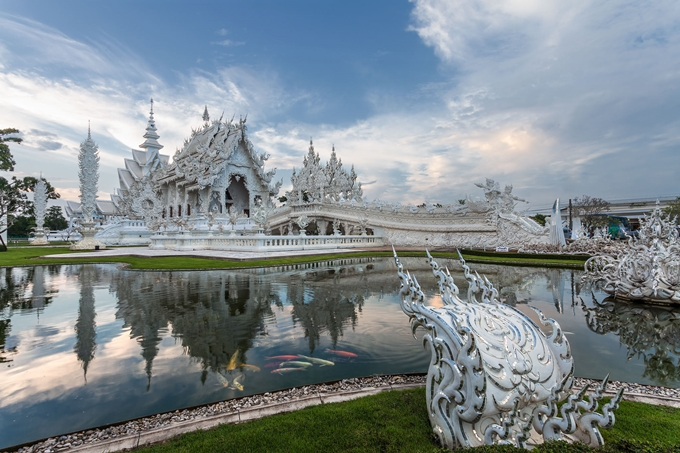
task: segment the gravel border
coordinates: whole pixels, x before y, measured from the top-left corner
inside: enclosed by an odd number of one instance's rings
[[[127,450],[142,445],[164,441],[181,433],[210,428],[225,423],[237,423],[279,413],[295,410],[314,405],[345,401],[385,391],[425,386],[426,374],[386,375],[346,379],[339,381],[305,386],[233,399],[137,419],[117,424],[49,438],[41,441],[4,451],[22,453],[52,453],[66,451],[81,453]],[[624,399],[680,408],[680,389],[610,381],[606,394],[611,395],[623,387]],[[585,385],[596,386],[602,381],[575,377],[574,388],[579,389]]]

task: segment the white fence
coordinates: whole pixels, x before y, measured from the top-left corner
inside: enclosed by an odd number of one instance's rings
[[[206,250],[251,251],[274,251],[330,249],[375,247],[384,245],[382,237],[362,235],[340,236],[336,235],[328,236],[302,236],[298,235],[278,236],[267,236],[262,234],[247,236],[224,234],[212,234],[204,232],[195,233],[187,231],[156,234],[150,237],[151,243],[150,248],[157,250]]]

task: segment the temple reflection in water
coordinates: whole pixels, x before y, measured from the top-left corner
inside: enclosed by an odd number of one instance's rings
[[[38,438],[133,417],[277,389],[358,376],[426,371],[428,359],[419,342],[412,339],[408,323],[399,307],[399,284],[392,258],[360,258],[265,268],[220,271],[189,271],[142,272],[121,270],[115,265],[79,265],[13,268],[0,268],[0,377],[0,411],[7,423],[0,427],[0,448]],[[475,269],[495,285],[503,302],[514,306],[536,320],[532,305],[559,322],[571,344],[578,377],[600,377],[611,370],[611,379],[680,387],[679,309],[627,304],[609,299],[595,287],[581,288],[580,271],[476,264]],[[288,374],[271,373],[280,365],[269,357],[303,355],[336,363],[332,366],[311,366],[304,371]],[[416,271],[428,304],[442,304],[425,258],[403,258],[409,269]],[[440,264],[449,268],[462,293],[468,290],[457,260],[440,260]],[[11,421],[24,419],[30,414],[37,421],[29,426]],[[350,353],[344,357],[333,355],[329,350]]]
[[[587,327],[594,332],[603,335],[613,332],[620,340],[621,344],[626,346],[628,359],[643,358],[645,369],[643,376],[661,385],[676,386],[680,378],[680,311],[674,308],[641,304],[633,304],[629,302],[618,300],[610,296],[600,301],[593,294],[592,299],[592,307],[583,302],[581,306],[585,314]]]

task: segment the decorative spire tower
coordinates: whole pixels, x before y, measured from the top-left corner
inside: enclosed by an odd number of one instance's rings
[[[41,175],[36,184],[34,190],[34,207],[36,223],[35,240],[31,243],[34,245],[45,245],[49,242],[45,239],[44,228],[44,223],[47,200],[47,193],[45,181],[43,180]]]
[[[152,154],[157,154],[159,150],[164,147],[157,141],[160,137],[157,133],[154,117],[153,108],[153,104],[154,102],[152,98],[150,101],[150,111],[148,123],[146,130],[146,133],[142,136],[147,140],[139,146],[142,150],[143,149]],[[150,158],[153,156],[149,156]]]
[[[79,175],[81,195],[80,194],[81,208],[84,220],[92,221],[96,212],[96,202],[98,187],[98,176],[99,162],[98,147],[91,137],[89,123],[88,126],[88,136],[86,140],[80,144],[79,161]]]
[[[207,105],[206,105],[204,110],[202,118],[204,122],[208,123],[210,120],[209,114],[208,112]]]
[[[84,239],[73,245],[70,248],[74,250],[106,248],[94,238],[96,232],[94,216],[97,210],[96,199],[97,199],[99,162],[98,147],[91,137],[89,122],[88,125],[88,136],[86,140],[80,144],[79,161],[79,175],[81,195],[80,196],[82,217],[80,231]]]

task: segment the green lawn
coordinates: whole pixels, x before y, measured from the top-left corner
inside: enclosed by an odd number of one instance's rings
[[[220,426],[211,430],[185,434],[161,444],[135,450],[141,453],[248,452],[443,452],[431,430],[425,407],[425,388],[403,391],[392,391],[347,402],[310,407],[296,412],[277,415],[241,424]],[[603,430],[607,445],[597,452],[680,452],[680,409],[652,406],[640,403],[622,402],[613,429]],[[560,442],[543,445],[532,451],[541,452],[588,452],[593,451],[581,444],[570,445]],[[470,450],[477,452],[512,452],[518,450],[507,446],[492,446]]]
[[[66,247],[10,247],[7,252],[0,252],[0,266],[5,267],[81,263],[126,263],[130,269],[149,270],[155,269],[164,270],[223,269],[288,265],[342,258],[392,256],[392,251],[375,251],[340,253],[330,253],[322,255],[304,256],[251,260],[246,261],[221,259],[189,257],[158,257],[150,258],[127,256],[87,258],[39,258],[42,256],[67,253],[73,253]],[[469,262],[487,262],[497,264],[567,267],[582,268],[586,258],[574,257],[545,256],[494,254],[479,254],[469,255],[467,253],[463,255]],[[398,251],[399,257],[426,257],[425,252],[403,251]],[[431,254],[437,258],[445,258],[458,259],[457,252],[434,252]]]

